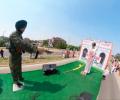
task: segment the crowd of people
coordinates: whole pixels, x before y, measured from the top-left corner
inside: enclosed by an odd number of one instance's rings
[[[120,67],[120,62],[116,59],[115,58],[112,62],[111,66],[112,66],[111,71],[112,72],[110,73],[115,72],[119,71]]]
[[[115,72],[118,72],[120,77],[120,64],[119,60],[118,60],[114,58],[113,57],[112,61],[110,61],[108,65],[106,67],[104,71],[103,78],[104,80],[106,77],[106,76]]]
[[[62,56],[63,54],[63,58],[75,58],[78,54],[77,55],[78,52],[74,50],[67,50],[63,51],[63,52]]]

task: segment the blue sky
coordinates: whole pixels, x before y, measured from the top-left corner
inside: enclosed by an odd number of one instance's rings
[[[76,45],[79,45],[81,40],[84,39],[88,38],[98,40],[96,39],[103,40],[113,42],[113,52],[114,54],[118,52],[120,53],[120,48],[119,44],[120,38],[120,0],[0,0],[0,35],[2,35],[9,36],[9,35],[13,30],[14,32],[14,24],[17,20],[21,19],[25,19],[28,21],[28,25],[27,29],[24,34],[24,37],[28,37],[32,39],[45,39],[50,38],[54,36],[58,36],[63,38],[67,40],[68,43]]]

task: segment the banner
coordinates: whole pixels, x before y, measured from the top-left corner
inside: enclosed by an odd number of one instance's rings
[[[105,66],[106,67],[111,56],[112,50],[112,43],[110,42],[103,41],[97,40],[93,40],[85,39],[87,40],[83,40],[81,44],[80,56],[79,59],[85,62],[88,61],[86,59],[88,58],[86,58],[89,51],[92,47],[92,44],[93,42],[96,43],[96,47],[95,56],[93,62],[93,66],[97,67],[103,70],[104,70]]]

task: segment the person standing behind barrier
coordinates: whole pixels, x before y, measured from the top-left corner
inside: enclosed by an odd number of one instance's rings
[[[4,58],[4,50],[2,48],[0,51],[1,58]]]
[[[111,73],[115,72],[117,67],[117,60],[115,59],[112,63]]]
[[[75,50],[73,50],[72,55],[73,58],[75,58]]]
[[[62,54],[62,58],[65,58],[65,51],[63,49]]]
[[[70,58],[70,51],[68,49],[66,52],[66,58]]]
[[[119,77],[120,75],[120,62],[118,67]]]

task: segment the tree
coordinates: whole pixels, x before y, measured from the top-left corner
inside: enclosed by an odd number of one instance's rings
[[[80,46],[68,45],[67,44],[67,49],[72,50],[80,50]]]
[[[117,53],[115,56],[115,58],[119,60],[120,62],[120,53]]]
[[[55,48],[62,49],[66,49],[67,45],[67,42],[63,39],[58,37],[54,37],[53,40],[53,47]]]
[[[43,46],[48,47],[48,40],[43,40]]]
[[[9,42],[9,38],[8,37],[0,36],[0,47],[3,47],[7,45],[5,44]]]
[[[0,41],[0,47],[4,47],[5,46],[5,42],[4,41]]]

